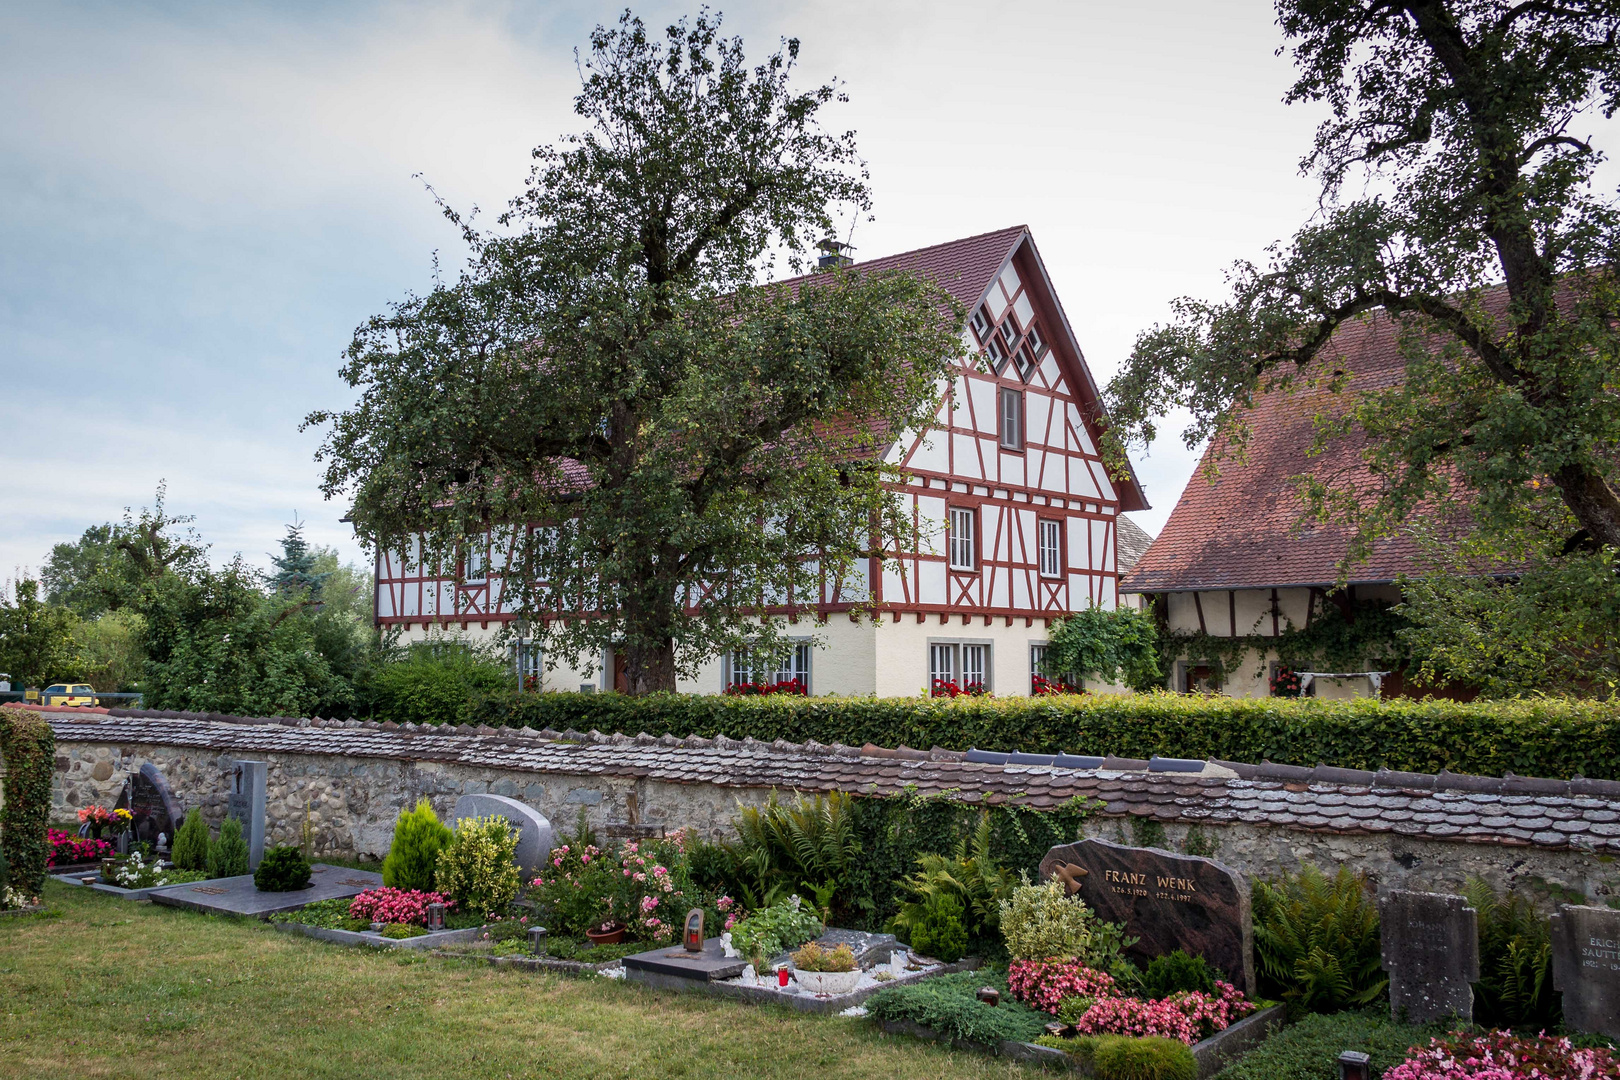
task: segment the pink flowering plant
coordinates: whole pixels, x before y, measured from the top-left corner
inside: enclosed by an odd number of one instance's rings
[[[113,844],[105,840],[88,837],[79,837],[57,829],[47,829],[47,867],[56,867],[95,861],[103,857],[111,856],[114,852]]]
[[[1071,1019],[1080,1035],[1156,1036],[1177,1039],[1190,1045],[1227,1027],[1256,1009],[1231,983],[1216,980],[1214,995],[1198,991],[1181,991],[1155,1001],[1124,995],[1109,974],[1086,967],[1075,960],[1044,960],[1014,960],[1008,968],[1008,987],[1014,997],[1033,1008]]]
[[[447,911],[453,909],[455,902],[438,893],[419,890],[406,890],[385,887],[362,892],[351,901],[348,917],[376,923],[427,925],[427,906],[434,903],[445,904]]]
[[[551,852],[550,868],[531,881],[531,895],[538,900],[559,933],[574,935],[612,925],[624,926],[634,939],[663,944],[676,939],[688,907],[703,906],[691,882],[687,866],[684,832],[677,832],[668,837],[629,841],[614,849],[602,849],[590,844],[566,843]]]
[[[1412,1048],[1406,1061],[1383,1074],[1385,1080],[1592,1080],[1620,1078],[1620,1064],[1609,1049],[1575,1049],[1569,1039],[1546,1036],[1519,1036],[1507,1031],[1493,1031],[1479,1034],[1455,1033],[1444,1039],[1432,1039],[1428,1048]]]

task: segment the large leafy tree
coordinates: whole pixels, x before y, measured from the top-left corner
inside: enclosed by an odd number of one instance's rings
[[[23,577],[14,583],[11,604],[0,593],[0,670],[9,674],[14,685],[38,687],[48,682],[78,679],[84,662],[74,635],[80,620],[72,611],[45,603],[39,596],[39,582]]]
[[[781,647],[778,625],[749,619],[763,605],[816,598],[822,575],[836,580],[907,530],[881,451],[899,431],[930,422],[946,367],[960,352],[960,313],[937,286],[910,275],[828,271],[790,284],[760,285],[779,264],[797,270],[812,243],[833,233],[838,215],[865,211],[869,197],[852,135],[825,132],[818,117],[839,95],[832,84],[801,92],[791,87],[796,40],[750,68],[739,39],[722,37],[718,17],[674,24],[660,38],[630,14],[592,34],[575,108],[589,128],[539,150],[528,185],[489,232],[450,210],[471,251],[458,278],[401,301],[357,330],[342,374],[363,393],[343,414],[313,413],[308,422],[333,425],[323,449],[326,494],[351,496],[355,528],[366,541],[395,548],[414,533],[424,537],[423,562],[450,571],[495,528],[497,568],[517,587],[531,636],[544,636],[551,654],[578,658],[619,646],[632,692],[669,689],[706,654],[747,641],[767,651]]]
[[[1176,321],[1143,334],[1109,392],[1116,445],[1154,437],[1155,418],[1176,405],[1192,411],[1188,445],[1213,435],[1240,453],[1247,405],[1257,392],[1308,385],[1344,392],[1344,406],[1321,424],[1324,439],[1358,428],[1367,434],[1375,496],[1327,481],[1307,490],[1318,513],[1340,512],[1359,526],[1363,540],[1391,531],[1421,506],[1450,499],[1466,504],[1470,519],[1487,528],[1514,529],[1549,514],[1576,544],[1620,546],[1620,496],[1615,487],[1614,452],[1620,437],[1620,395],[1616,395],[1616,203],[1593,185],[1601,155],[1584,134],[1598,113],[1609,118],[1620,103],[1620,5],[1610,0],[1411,0],[1280,0],[1279,17],[1300,71],[1288,101],[1325,103],[1329,112],[1303,165],[1323,182],[1322,214],[1262,267],[1240,262],[1231,273],[1232,297],[1221,303],[1179,300]],[[1365,387],[1345,378],[1324,347],[1339,326],[1381,309],[1399,323],[1407,361],[1406,381],[1394,387]]]
[[[40,573],[49,603],[65,607],[86,618],[95,618],[104,612],[136,607],[143,582],[154,580],[170,570],[186,572],[202,566],[206,549],[187,516],[168,514],[165,509],[166,485],[160,481],[152,508],[143,508],[138,515],[126,508],[123,521],[88,527],[77,542],[55,544]]]

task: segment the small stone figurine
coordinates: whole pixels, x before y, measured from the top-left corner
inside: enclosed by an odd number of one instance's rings
[[[687,914],[684,925],[683,944],[686,951],[693,952],[702,952],[704,944],[704,928],[705,916],[703,910],[698,908],[693,908]]]

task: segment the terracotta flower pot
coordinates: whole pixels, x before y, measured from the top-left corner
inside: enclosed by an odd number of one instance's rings
[[[602,930],[588,930],[585,936],[595,945],[607,945],[623,943],[626,935],[626,928],[615,924],[612,929]]]

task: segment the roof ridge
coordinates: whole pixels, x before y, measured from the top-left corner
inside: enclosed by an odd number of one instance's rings
[[[873,263],[899,259],[909,256],[919,255],[1000,235],[1005,233],[1028,232],[1030,227],[1026,224],[1018,224],[903,251],[874,257],[849,264],[845,269],[859,269]],[[804,273],[765,283],[774,286],[817,278],[819,272]]]

